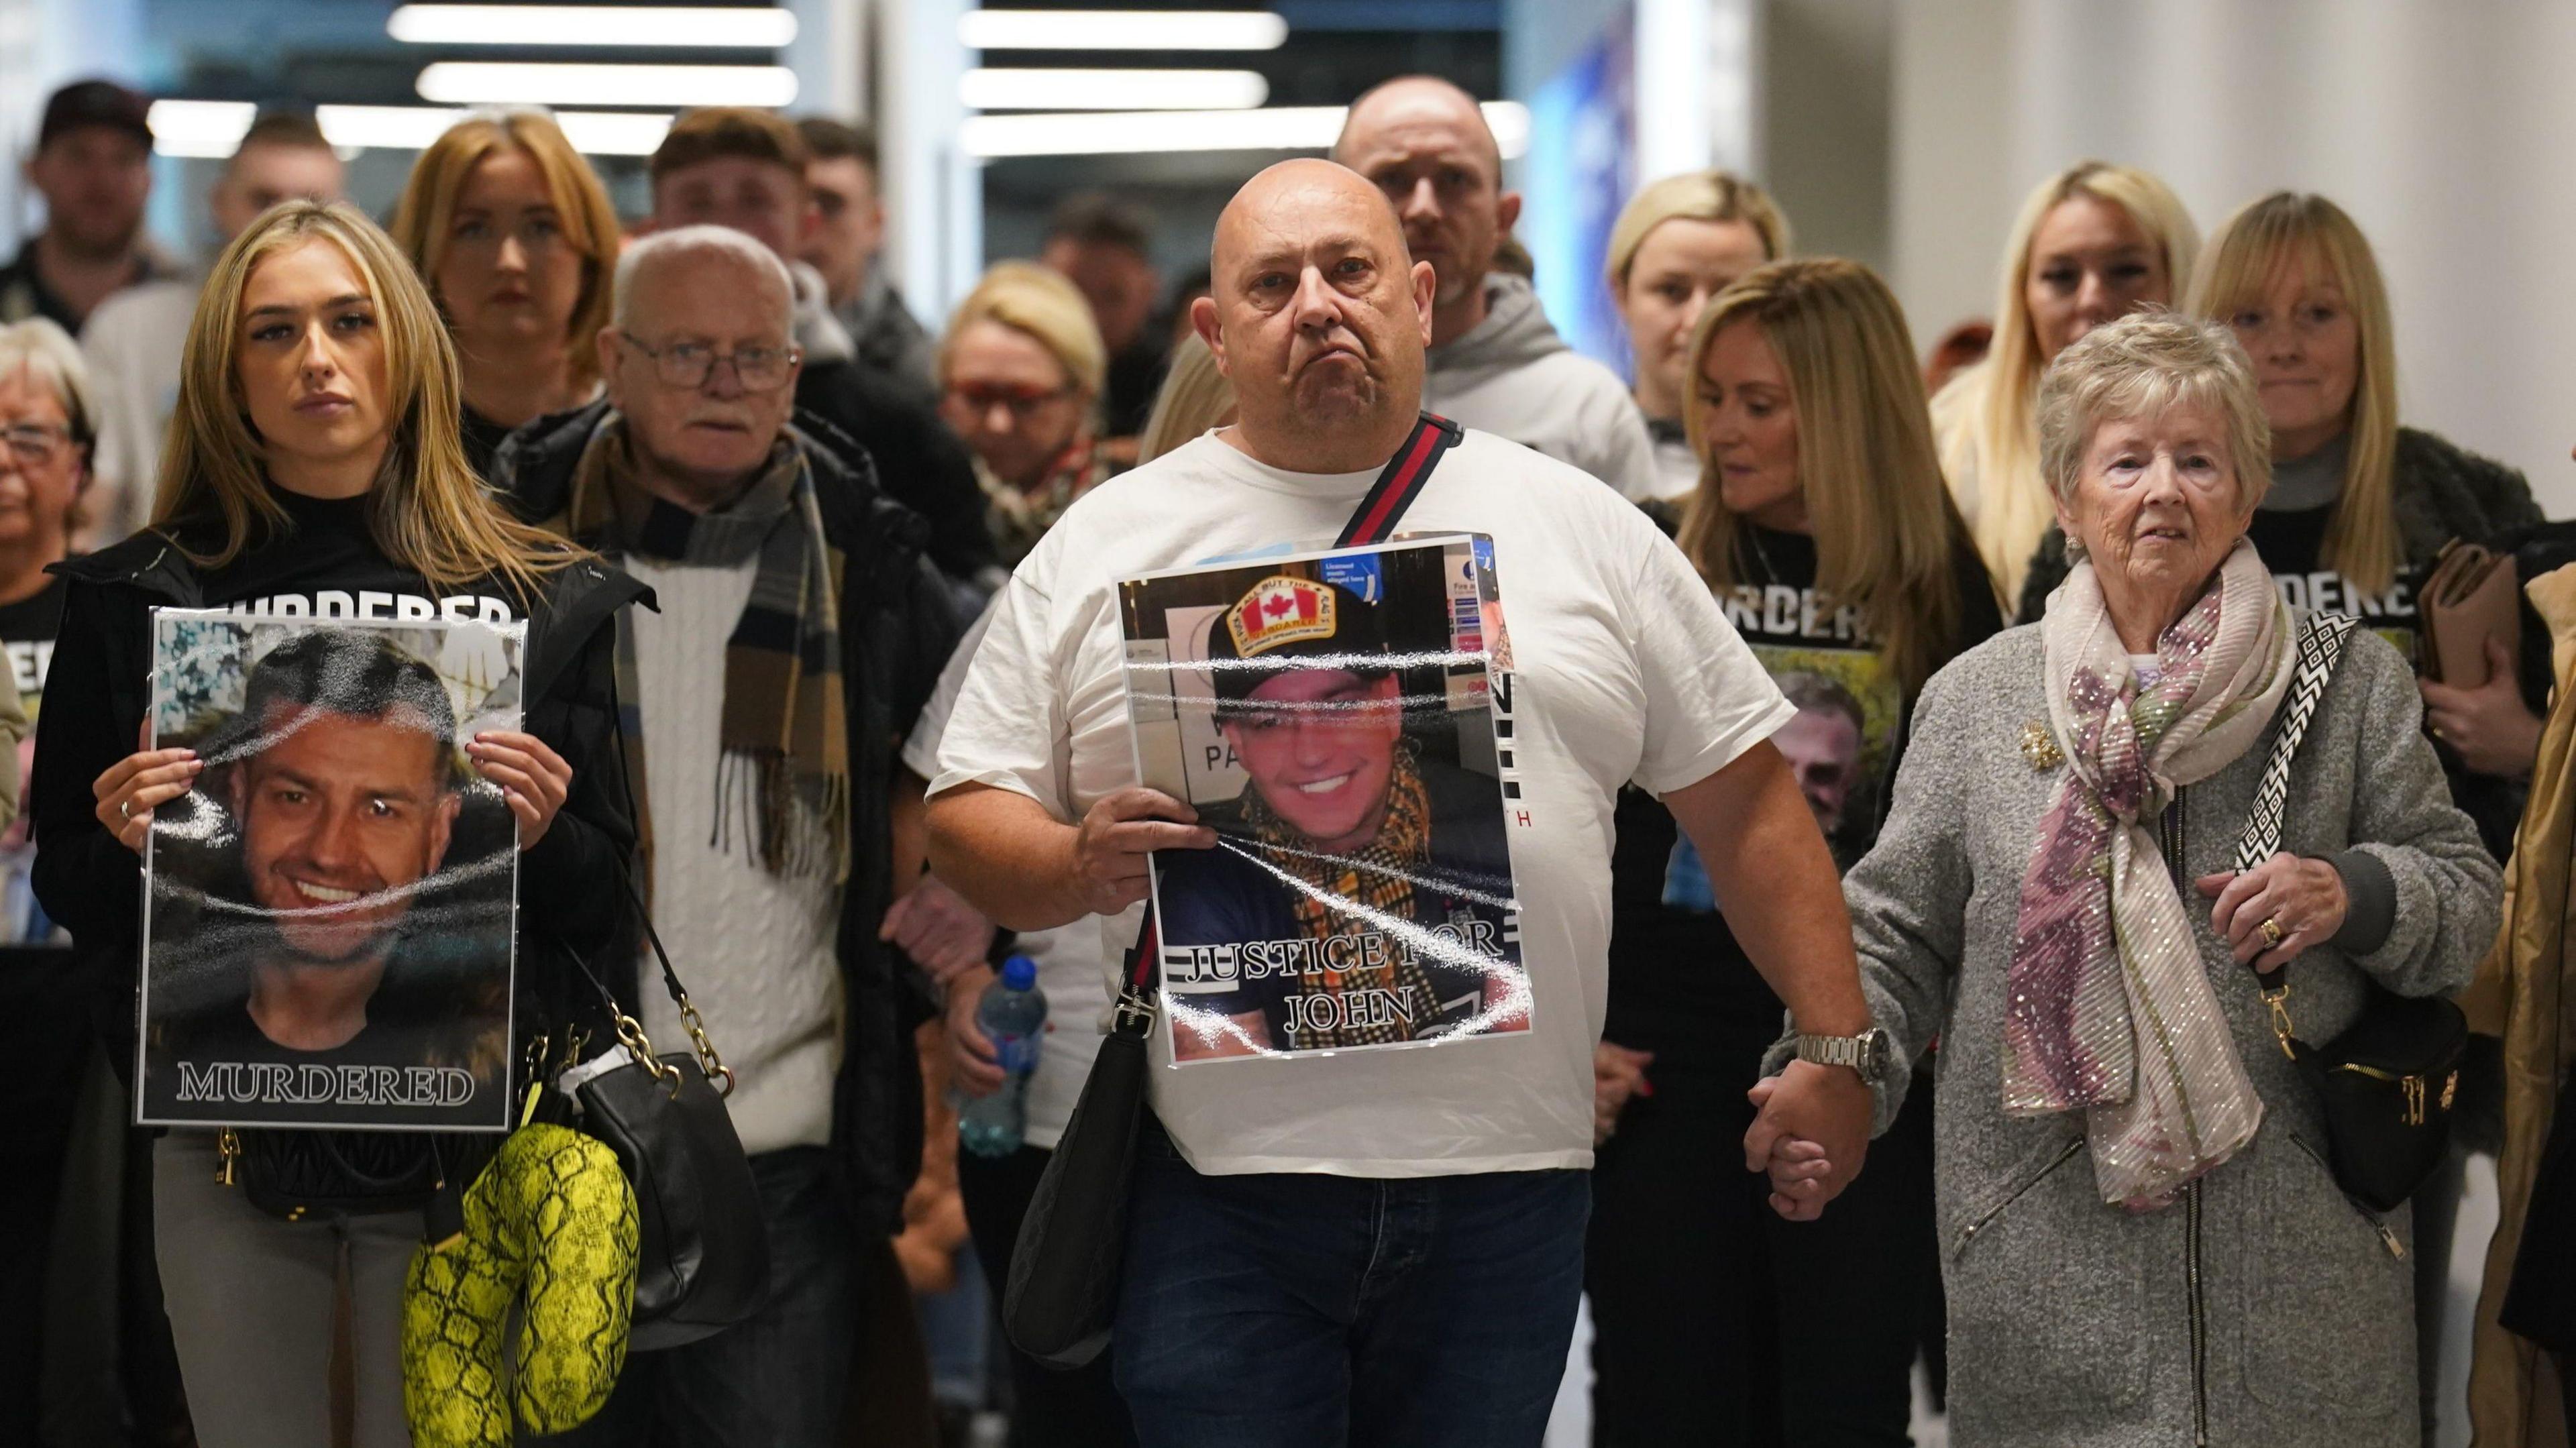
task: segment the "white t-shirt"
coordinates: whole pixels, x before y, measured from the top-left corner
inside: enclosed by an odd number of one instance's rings
[[[1507,824],[1519,900],[1520,947],[1535,995],[1533,1030],[1428,1048],[1344,1053],[1325,1059],[1249,1059],[1170,1068],[1168,1036],[1157,1035],[1150,1089],[1157,1113],[1192,1166],[1211,1174],[1293,1171],[1395,1177],[1589,1166],[1592,1140],[1592,1056],[1606,1001],[1613,796],[1627,780],[1666,794],[1714,774],[1794,714],[1691,568],[1644,514],[1587,475],[1530,450],[1472,430],[1441,464],[1398,526],[1409,533],[1480,531],[1490,536],[1515,672],[1493,674],[1498,706],[1508,700]],[[1070,822],[1105,795],[1136,782],[1115,591],[1117,582],[1151,570],[1332,542],[1375,474],[1300,475],[1260,465],[1213,433],[1091,491],[1058,522],[1006,585],[942,741],[934,795],[972,782],[1020,792]],[[1142,907],[1105,924],[1104,961],[1116,961],[1137,930]]]
[[[1059,1142],[1102,1043],[1111,996],[1108,983],[1112,968],[1105,956],[1099,923],[1086,918],[1052,930],[1018,933],[1015,949],[1037,964],[1039,991],[1047,999],[1050,1029],[1042,1039],[1038,1069],[1028,1085],[1023,1140],[1029,1145],[1052,1150]],[[939,744],[974,656],[994,615],[990,606],[963,637],[901,751],[904,764],[926,780],[936,776]]]

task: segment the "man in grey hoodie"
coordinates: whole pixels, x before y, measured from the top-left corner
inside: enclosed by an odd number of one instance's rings
[[[1493,268],[1496,249],[1517,219],[1523,198],[1503,189],[1500,149],[1475,99],[1450,82],[1426,75],[1392,79],[1366,92],[1351,105],[1332,157],[1376,183],[1397,210],[1413,260],[1430,262],[1437,278],[1424,408],[1471,427],[1499,434],[1580,468],[1634,500],[1654,495],[1653,442],[1625,384],[1607,368],[1572,351],[1550,325],[1528,280]]]

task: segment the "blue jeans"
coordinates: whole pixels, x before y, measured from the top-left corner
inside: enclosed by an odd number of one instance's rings
[[[846,1392],[856,1351],[855,1229],[826,1150],[801,1146],[749,1158],[769,1237],[770,1299],[754,1317],[710,1337],[676,1348],[630,1355],[610,1401],[589,1424],[544,1442],[562,1448],[825,1448],[843,1439]]]
[[[1185,1164],[1158,1128],[1141,1142],[1116,1334],[1115,1374],[1145,1448],[1333,1448],[1338,1445],[1426,1448],[1534,1448],[1542,1439],[1567,1355],[1581,1284],[1590,1182],[1583,1171],[1544,1171],[1371,1180],[1308,1174],[1201,1175]]]

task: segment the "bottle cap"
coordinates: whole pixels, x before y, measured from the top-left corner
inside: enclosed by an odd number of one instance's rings
[[[1027,991],[1035,986],[1037,974],[1036,962],[1025,954],[1014,954],[1006,959],[1001,974],[1001,982],[1008,990]]]

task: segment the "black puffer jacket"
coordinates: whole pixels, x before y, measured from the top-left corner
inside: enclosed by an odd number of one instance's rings
[[[863,450],[843,438],[827,444],[794,429],[812,469],[827,538],[846,555],[840,626],[852,782],[850,870],[836,938],[846,1000],[842,1066],[834,1088],[833,1137],[859,1221],[890,1232],[900,1229],[902,1199],[919,1171],[923,1123],[921,1084],[912,1031],[930,1013],[927,986],[909,964],[876,937],[893,892],[889,787],[897,749],[928,698],[959,636],[948,587],[924,552],[928,529],[919,516],[880,492]],[[605,401],[525,427],[501,445],[491,479],[507,505],[529,522],[561,528],[581,452],[612,412]],[[636,980],[632,949],[620,958],[627,990],[660,988]],[[685,981],[690,962],[673,961]]]
[[[2430,432],[2399,428],[2392,477],[2392,498],[2404,561],[2420,571],[2429,571],[2442,548],[2455,538],[2492,546],[2509,545],[2544,519],[2520,471],[2469,452]],[[2456,803],[2477,822],[2482,839],[2500,860],[2508,854],[2527,793],[2525,782],[2469,773],[2447,749],[2438,746]],[[2035,553],[2020,600],[2018,622],[2034,622],[2044,613],[2047,598],[2068,573],[2064,535],[2052,526]],[[2523,655],[2517,668],[2527,706],[2545,714],[2550,686],[2549,632],[2524,601]]]

